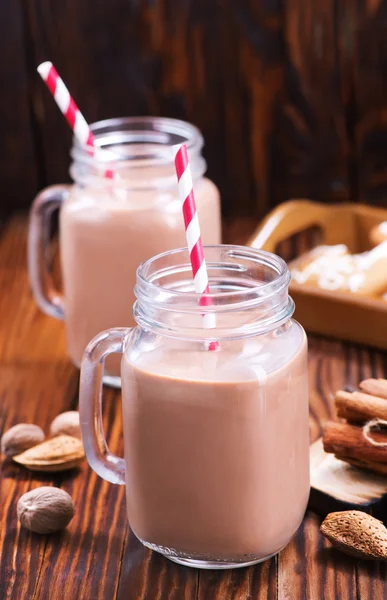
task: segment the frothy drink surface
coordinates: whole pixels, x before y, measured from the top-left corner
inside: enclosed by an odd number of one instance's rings
[[[75,364],[80,364],[83,352],[89,341],[101,331],[113,327],[135,326],[132,311],[136,270],[141,262],[161,252],[186,245],[185,234],[181,208],[179,199],[169,193],[156,192],[149,189],[129,192],[127,200],[121,201],[105,191],[87,188],[83,189],[74,188],[72,194],[66,201],[61,211],[61,254],[68,348],[71,357]],[[219,194],[215,185],[209,179],[204,179],[196,184],[196,201],[200,217],[202,236],[205,244],[219,244],[221,239],[220,224]],[[119,375],[119,358],[113,356],[108,359],[107,370],[110,374]]]
[[[309,495],[309,435],[308,431],[307,350],[305,335],[297,323],[293,323],[285,336],[270,335],[243,341],[223,343],[220,350],[215,352],[203,351],[199,346],[194,350],[178,349],[173,341],[168,342],[168,346],[146,353],[124,355],[122,363],[123,413],[125,436],[125,457],[127,469],[127,505],[130,524],[136,535],[149,544],[174,549],[183,554],[205,558],[244,560],[267,557],[282,548],[289,540],[301,523]]]

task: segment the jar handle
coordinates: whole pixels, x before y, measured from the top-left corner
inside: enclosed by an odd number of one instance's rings
[[[49,228],[50,218],[53,212],[59,209],[69,194],[70,185],[55,185],[47,188],[40,192],[34,199],[30,213],[29,231],[28,240],[28,265],[29,277],[34,297],[38,305],[44,313],[55,318],[63,320],[64,316],[63,296],[55,287],[50,270],[50,265],[47,255],[47,251],[49,236]]]
[[[125,484],[125,460],[111,453],[107,445],[102,422],[102,386],[105,358],[112,353],[123,353],[128,336],[133,329],[127,328],[113,328],[100,333],[89,343],[84,353],[81,366],[79,399],[80,403],[80,419],[83,442],[87,459],[92,469],[101,477],[112,483]]]

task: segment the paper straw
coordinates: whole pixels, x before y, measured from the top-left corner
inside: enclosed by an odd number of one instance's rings
[[[75,103],[63,81],[51,61],[47,61],[40,64],[36,69],[46,84],[54,99],[57,105],[68,122],[76,138],[81,144],[85,144],[93,149],[93,156],[98,149],[95,145],[95,139],[86,120]],[[110,179],[114,179],[115,175],[113,169],[106,169],[104,172],[104,177]]]
[[[208,306],[212,304],[211,298],[208,295],[210,293],[207,269],[201,237],[200,227],[194,194],[192,176],[188,158],[187,149],[185,143],[177,149],[175,157],[175,165],[178,182],[179,194],[182,205],[186,236],[194,282],[195,292],[199,294],[207,294],[199,299],[200,306]],[[208,313],[203,315],[203,327],[207,329],[211,329],[216,327],[216,318],[214,313]],[[210,351],[218,348],[218,342],[211,342],[209,346]]]

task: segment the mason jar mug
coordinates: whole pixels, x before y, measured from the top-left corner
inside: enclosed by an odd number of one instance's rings
[[[111,119],[90,126],[95,140],[95,151],[75,140],[71,155],[73,160],[70,172],[74,181],[73,186],[61,185],[47,188],[36,197],[31,210],[29,236],[29,272],[32,289],[38,305],[47,314],[65,321],[69,354],[74,364],[80,366],[82,354],[88,342],[99,332],[107,328],[133,325],[132,310],[136,268],[143,261],[158,253],[185,245],[185,232],[174,166],[174,144],[186,143],[188,151],[204,243],[219,243],[221,234],[219,193],[215,185],[205,176],[206,164],[202,154],[203,139],[197,128],[185,122],[171,119],[147,117]],[[52,211],[60,209],[60,248],[63,294],[55,289],[47,260],[48,227]],[[106,366],[105,382],[119,385],[119,359],[111,356]]]
[[[267,252],[236,246],[216,245],[205,248],[211,293],[202,303],[194,292],[188,251],[184,249],[163,253],[143,263],[138,269],[134,313],[137,327],[112,329],[99,334],[87,347],[81,367],[80,408],[82,434],[87,458],[92,468],[102,477],[112,482],[126,485],[127,508],[130,527],[144,545],[181,564],[205,568],[225,568],[246,566],[269,558],[287,544],[301,523],[309,496],[309,451],[307,341],[302,327],[292,319],[294,305],[288,294],[289,272],[283,259]],[[101,421],[101,381],[104,362],[111,352],[121,353],[122,405],[125,458],[118,458],[105,445]],[[212,313],[216,328],[203,328],[203,312]]]

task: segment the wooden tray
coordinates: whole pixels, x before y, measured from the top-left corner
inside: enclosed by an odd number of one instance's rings
[[[346,244],[352,253],[362,252],[370,248],[368,237],[371,228],[387,219],[387,209],[353,204],[326,205],[306,200],[293,200],[281,204],[267,216],[248,242],[249,246],[275,252],[279,244],[292,236],[315,226],[321,230],[321,243],[331,245]],[[295,318],[310,332],[325,335],[387,349],[387,301],[375,298],[365,298],[349,292],[325,290],[291,281],[290,292],[296,304]]]

